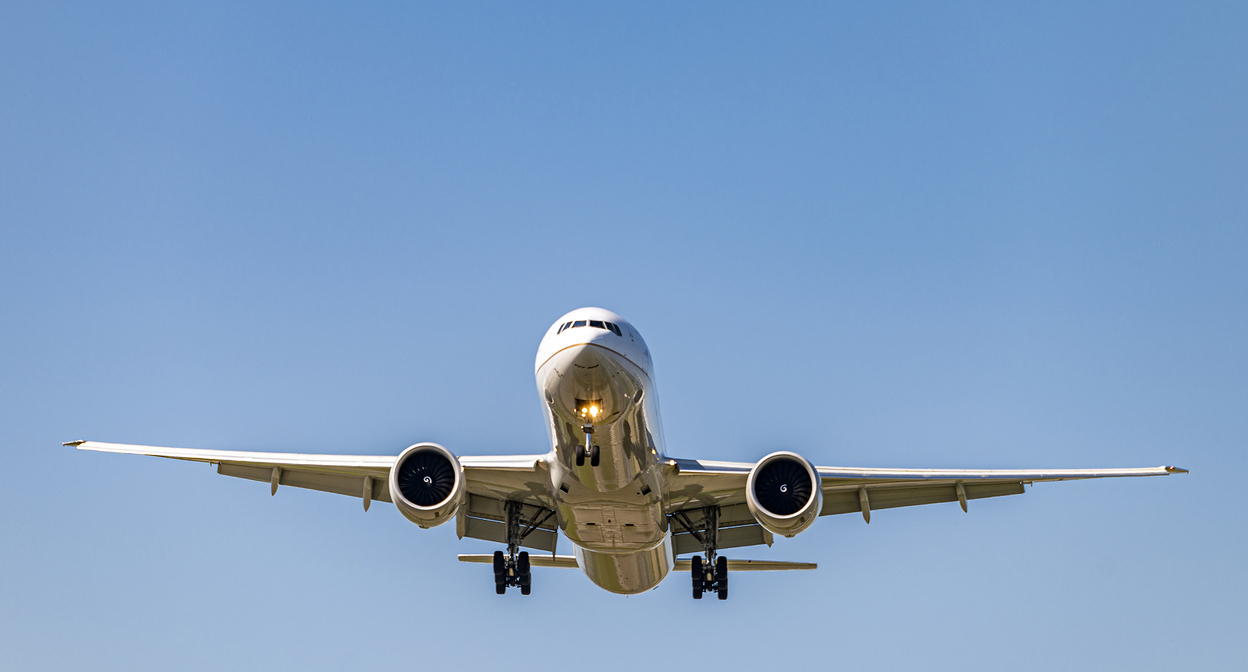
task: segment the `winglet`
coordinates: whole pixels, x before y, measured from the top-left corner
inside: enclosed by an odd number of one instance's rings
[[[1184,474],[1189,473],[1189,470],[1184,469],[1173,466],[1165,466],[1164,469],[1169,473],[1182,473]]]
[[[73,440],[75,441],[66,442],[61,445],[71,447],[76,447],[81,445],[87,442],[86,440]]]

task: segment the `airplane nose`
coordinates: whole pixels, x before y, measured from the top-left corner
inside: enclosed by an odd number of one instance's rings
[[[547,398],[566,417],[585,423],[595,424],[610,420],[626,409],[640,388],[640,382],[625,368],[621,357],[603,348],[589,344],[568,347],[552,358],[544,386]]]
[[[586,345],[574,348],[570,362],[571,384],[573,399],[572,411],[583,421],[592,423],[600,417],[605,417],[610,414],[607,407],[607,398],[615,396],[609,393],[609,379],[607,358],[604,351],[595,347]]]

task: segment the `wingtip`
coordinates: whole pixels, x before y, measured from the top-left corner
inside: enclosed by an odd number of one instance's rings
[[[1180,473],[1184,474],[1189,473],[1189,470],[1181,468],[1174,466],[1165,466],[1164,469],[1169,473]]]
[[[62,444],[64,446],[73,447],[77,447],[88,442],[85,440],[76,440],[72,441],[66,442]]]

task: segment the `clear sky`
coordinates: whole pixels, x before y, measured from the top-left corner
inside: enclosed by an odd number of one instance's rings
[[[1248,353],[1248,11],[1243,3],[840,3],[726,4],[108,3],[4,2],[0,14],[0,667],[7,670],[434,669],[761,669],[1244,669],[1247,529]],[[789,448],[822,465],[979,468],[1185,466],[1190,476],[1037,485],[1024,496],[877,512],[868,527],[857,515],[824,518],[800,537],[728,556],[819,562],[818,572],[739,575],[729,602],[691,600],[685,575],[628,599],[601,591],[576,571],[535,570],[533,596],[495,596],[488,569],[454,560],[495,546],[456,539],[451,525],[422,532],[382,502],[364,514],[359,500],[220,477],[207,466],[60,448],[71,438],[217,449],[389,454],[426,439],[468,455],[546,451],[532,364],[542,331],[565,311],[589,304],[613,309],[637,325],[653,350],[670,454],[746,461]]]

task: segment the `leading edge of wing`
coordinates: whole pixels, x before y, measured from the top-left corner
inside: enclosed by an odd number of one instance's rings
[[[83,450],[112,453],[142,455],[208,463],[235,463],[333,468],[355,468],[389,470],[395,460],[394,456],[333,455],[193,449],[109,443],[92,441],[74,441],[63,444]]]
[[[943,481],[973,481],[982,480],[1035,482],[1124,477],[1166,476],[1175,473],[1188,473],[1188,470],[1172,466],[1141,468],[1069,469],[1003,470],[919,469],[852,468],[838,467],[816,467],[822,480],[835,479],[854,480]]]
[[[297,467],[339,469],[361,469],[387,471],[392,467],[397,456],[309,454],[191,449],[110,443],[79,440],[62,444],[82,450],[123,454],[133,454],[209,463],[235,463]],[[543,456],[537,455],[506,455],[502,456],[456,456],[465,469],[532,471]]]
[[[1170,466],[1139,468],[997,470],[925,469],[870,468],[818,466],[816,470],[822,479],[873,480],[914,480],[919,481],[942,480],[986,480],[1051,481],[1114,477],[1162,476],[1177,473],[1189,473],[1186,469]],[[754,468],[755,463],[747,463],[676,458],[669,461],[679,472],[693,474],[745,474]]]

